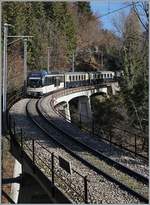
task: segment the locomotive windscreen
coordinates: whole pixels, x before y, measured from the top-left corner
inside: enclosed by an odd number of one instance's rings
[[[35,88],[40,87],[42,86],[42,82],[41,78],[29,78],[28,81],[28,86],[31,87]]]

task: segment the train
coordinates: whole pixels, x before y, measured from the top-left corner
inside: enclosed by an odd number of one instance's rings
[[[59,89],[68,88],[72,88],[76,87],[83,86],[98,84],[106,82],[110,82],[114,81],[118,79],[122,76],[122,72],[118,71],[117,72],[111,71],[107,71],[87,72],[71,72],[61,73],[53,72],[49,73],[46,71],[35,71],[29,73],[27,79],[27,95],[30,96],[35,96],[39,97],[51,92],[55,91]]]

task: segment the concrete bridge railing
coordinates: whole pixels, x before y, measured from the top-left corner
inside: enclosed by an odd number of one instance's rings
[[[81,121],[91,121],[92,117],[91,104],[90,97],[94,94],[98,93],[102,93],[109,97],[108,92],[108,87],[110,88],[111,86],[112,94],[113,95],[115,95],[117,91],[121,90],[120,89],[118,83],[119,82],[111,82],[113,83],[108,83],[96,85],[80,87],[76,88],[68,89],[61,91],[53,95],[53,100],[54,106],[56,106],[62,103],[63,103],[63,107],[66,115],[66,119],[70,122],[71,120],[69,103],[72,99],[77,98],[78,98],[78,113],[81,113]],[[85,116],[87,117],[84,117]]]

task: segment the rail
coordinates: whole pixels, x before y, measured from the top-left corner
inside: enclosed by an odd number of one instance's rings
[[[88,166],[99,174],[101,174],[110,180],[117,184],[124,189],[129,191],[131,193],[137,195],[137,193],[131,189],[121,182],[117,180],[113,177],[108,174],[95,166],[92,166],[90,162],[87,161],[80,157],[80,159],[84,164],[88,165]],[[108,158],[107,163],[109,163],[113,166],[120,170],[121,169],[122,171],[127,173],[133,177],[137,176],[138,174],[138,179],[142,180],[141,179],[141,174],[139,178],[139,174],[130,170],[126,167],[117,163],[113,160],[98,152],[94,150],[91,151],[96,154],[97,155],[102,156],[100,157],[104,159]],[[62,129],[57,127],[57,123],[53,122],[53,124],[52,122],[46,113],[42,108],[39,108],[42,116],[46,119],[46,121],[52,123],[53,128],[54,126],[57,129],[63,134],[68,136],[68,139],[74,140],[74,142],[79,143],[81,144],[81,142],[79,140],[75,139],[68,133],[68,134],[63,130]],[[69,148],[62,145],[61,140],[59,141],[61,142],[57,142],[70,153],[77,158],[79,157]],[[89,149],[91,150],[91,148],[89,148],[89,146],[82,142],[82,146],[83,146],[87,149]],[[146,183],[148,183],[148,179],[145,178],[144,181],[146,180]],[[75,144],[71,142],[69,143],[69,142],[67,144]],[[46,130],[45,133],[48,133]],[[139,192],[138,195],[139,197]],[[52,108],[53,110],[53,107]]]
[[[71,198],[76,195],[80,202],[88,203],[89,201],[88,196],[89,198],[88,189],[88,185],[89,181],[86,176],[84,176],[78,172],[78,171],[71,167],[71,174],[67,173],[59,164],[59,156],[54,155],[54,153],[49,150],[45,147],[43,142],[38,142],[38,140],[36,139],[31,139],[31,137],[27,137],[25,132],[24,134],[21,128],[20,130],[16,130],[16,124],[14,119],[11,119],[10,115],[9,118],[10,131],[11,139],[18,143],[22,150],[23,151],[29,156],[35,166],[42,171],[44,166],[44,173],[52,183],[52,187],[49,188],[51,188],[53,197],[55,197],[55,186],[59,187],[61,190],[64,185],[63,190],[67,190],[66,189],[67,186],[71,191]],[[77,190],[77,186],[74,183],[72,179],[72,175],[76,176],[82,183],[80,182]],[[40,156],[40,154],[41,153],[44,153],[49,156],[49,160],[44,159],[44,156]],[[23,154],[22,157],[23,159]]]
[[[69,120],[70,115],[69,117],[65,112],[65,114],[60,111],[60,110],[56,108],[58,104],[56,106],[55,104],[55,100],[60,97],[68,95],[74,93],[83,91],[87,91],[92,89],[96,89],[102,87],[107,84],[99,84],[101,85],[91,86],[87,86],[75,88],[67,89],[61,91],[53,94],[52,98],[52,102],[54,107],[58,114],[62,116],[64,119],[73,123],[82,129],[82,130],[87,132],[91,134],[92,135],[96,136],[100,139],[102,139],[120,148],[130,152],[131,153],[132,153],[136,156],[138,156],[146,160],[148,160],[148,135],[146,139],[145,134],[146,133],[137,134],[123,128],[118,127],[113,125],[110,129],[107,128],[103,129],[97,125],[96,121],[93,118],[91,121],[91,126],[86,127],[85,123],[82,122],[82,117],[88,119],[88,117],[87,116],[80,113],[80,114],[75,113],[78,120],[78,122],[72,121],[74,120]],[[123,140],[116,140],[116,136],[113,134],[115,133],[114,131],[115,129],[124,133],[125,136],[126,134],[126,141],[127,142],[123,143]],[[141,151],[143,151],[143,141],[145,142],[146,140],[146,150],[144,154],[141,154]],[[132,144],[131,141],[131,135],[132,137]],[[139,140],[140,142],[142,144],[139,144]]]

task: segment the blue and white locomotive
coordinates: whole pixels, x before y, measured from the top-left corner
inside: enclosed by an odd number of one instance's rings
[[[115,72],[111,71],[107,71],[89,72],[76,72],[56,73],[47,73],[47,71],[35,71],[37,72],[32,72],[28,75],[27,82],[27,95],[32,96],[41,96],[48,93],[59,89],[66,88],[78,87],[81,86],[92,85],[115,80]]]

